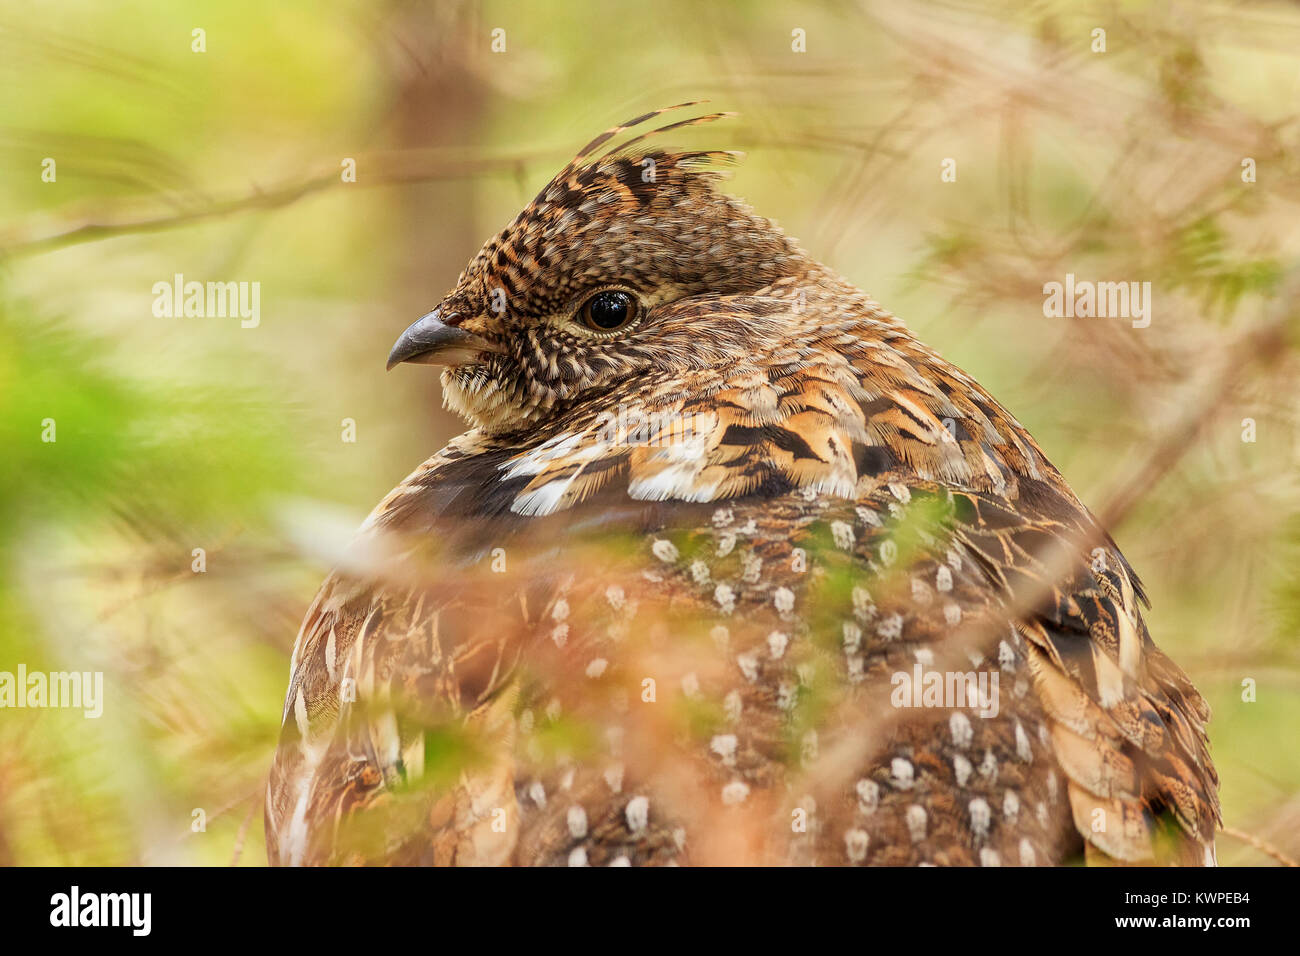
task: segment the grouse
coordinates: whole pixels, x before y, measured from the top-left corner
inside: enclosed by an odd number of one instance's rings
[[[1143,588],[1132,568],[1026,430],[980,384],[913,337],[901,321],[718,186],[737,153],[654,148],[653,136],[726,115],[709,113],[653,128],[659,109],[597,136],[467,265],[451,292],[399,337],[388,363],[439,364],[446,402],[471,428],[425,461],[372,511],[343,564],[325,580],[298,633],[266,806],[268,858],[276,864],[585,865],[708,864],[1049,865],[1073,862],[1212,864],[1219,807],[1203,697],[1148,635]]]

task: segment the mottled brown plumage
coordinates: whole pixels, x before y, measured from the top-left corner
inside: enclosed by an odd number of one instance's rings
[[[362,530],[349,565],[327,579],[300,630],[267,802],[267,844],[274,863],[409,862],[444,864],[721,863],[1054,864],[1077,856],[1120,862],[1212,862],[1218,782],[1206,749],[1207,706],[1182,672],[1152,643],[1139,607],[1145,600],[1134,572],[1022,426],[977,383],[913,338],[901,322],[715,185],[731,153],[651,151],[643,135],[605,154],[601,147],[663,110],[599,136],[473,259],[448,297],[401,338],[391,360],[442,362],[446,399],[473,427],[419,467],[378,506]],[[984,686],[986,699],[925,698],[930,673],[954,687]],[[913,685],[925,706],[903,706]]]

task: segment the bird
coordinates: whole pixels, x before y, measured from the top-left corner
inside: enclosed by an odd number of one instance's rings
[[[1025,428],[975,380],[918,340],[898,318],[722,187],[741,153],[664,147],[664,134],[727,117],[690,102],[646,113],[596,136],[469,262],[452,289],[395,341],[387,365],[438,365],[445,402],[469,427],[421,464],[377,505],[315,597],[297,635],[264,812],[268,858],[273,865],[866,865],[883,866],[1214,865],[1220,799],[1207,731],[1209,708],[1188,677],[1151,639],[1138,574]]]

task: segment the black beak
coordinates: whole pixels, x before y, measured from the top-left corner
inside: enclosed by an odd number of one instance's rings
[[[437,308],[422,317],[404,331],[393,346],[387,361],[387,369],[391,370],[395,365],[406,362],[426,364],[459,365],[478,360],[483,352],[497,351],[493,345],[480,337],[446,322]],[[446,318],[455,320],[458,316],[451,312]]]

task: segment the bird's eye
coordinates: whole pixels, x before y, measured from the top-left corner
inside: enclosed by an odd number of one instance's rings
[[[603,290],[588,298],[579,311],[579,316],[583,324],[594,331],[607,332],[614,331],[628,325],[636,316],[636,301],[629,293],[618,290]]]

